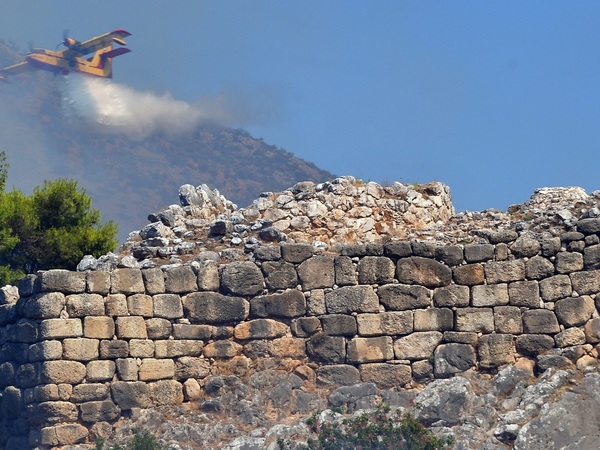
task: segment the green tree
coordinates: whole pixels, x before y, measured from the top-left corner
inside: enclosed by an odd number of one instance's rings
[[[39,270],[57,268],[74,270],[77,264],[85,254],[99,256],[113,250],[117,244],[117,225],[112,221],[101,224],[99,211],[92,208],[92,201],[84,189],[79,189],[75,180],[59,179],[52,181],[45,181],[41,187],[36,187],[32,195],[28,196],[16,189],[0,193],[0,284],[13,283],[27,273],[33,273]]]

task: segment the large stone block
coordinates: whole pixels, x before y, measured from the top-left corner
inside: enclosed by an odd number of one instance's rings
[[[3,326],[7,324],[11,323],[15,321],[17,316],[17,309],[16,304],[12,303],[13,304],[4,304],[0,305],[0,326]]]
[[[428,359],[432,356],[435,349],[440,343],[443,336],[441,332],[435,331],[431,331],[427,332],[416,332],[404,337],[394,340],[393,347],[396,359],[406,359],[411,360]]]
[[[150,381],[171,378],[175,377],[175,362],[171,359],[156,359],[149,358],[143,359],[139,369],[139,379],[142,381]]]
[[[543,300],[552,302],[562,298],[569,297],[572,293],[571,278],[567,275],[557,275],[544,279],[539,282],[540,293]]]
[[[295,289],[298,284],[298,277],[295,266],[282,260],[276,261],[265,261],[261,267],[265,277],[266,286],[271,290],[286,289]]]
[[[471,332],[492,333],[494,330],[494,316],[492,308],[459,308],[455,311],[456,331],[463,332]]]
[[[183,388],[182,384],[174,380],[162,380],[149,384],[150,396],[153,404],[157,406],[168,405],[177,405],[182,403],[184,399],[183,392]]]
[[[462,343],[447,343],[437,347],[434,352],[434,373],[437,378],[446,378],[460,372],[463,372],[476,365],[476,356],[474,347],[470,345]]]
[[[81,421],[89,423],[108,422],[112,422],[118,419],[121,413],[121,409],[111,400],[99,400],[95,401],[89,401],[80,405],[81,415]]]
[[[153,299],[150,295],[142,294],[135,294],[127,296],[127,303],[128,315],[137,316],[141,316],[145,318],[153,317]]]
[[[138,379],[139,368],[138,363],[135,358],[120,358],[115,361],[118,378],[123,381],[137,381]]]
[[[71,396],[69,400],[75,403],[80,403],[92,401],[99,401],[107,399],[109,394],[109,389],[108,385],[101,383],[87,383],[74,386]]]
[[[351,258],[347,256],[339,256],[334,259],[335,279],[335,283],[339,286],[343,286],[356,285],[357,281],[356,270],[353,262]]]
[[[347,364],[336,364],[332,365],[322,365],[318,367],[317,378],[317,383],[321,386],[348,386],[360,383],[361,379],[359,370],[354,366]]]
[[[27,408],[27,415],[29,423],[33,425],[50,425],[60,423],[76,422],[78,418],[78,410],[76,405],[70,402],[62,401],[50,401],[37,404],[30,404]]]
[[[142,381],[134,382],[120,381],[111,382],[111,390],[112,398],[119,408],[126,410],[134,408],[147,408],[153,403],[151,402],[148,384]]]
[[[479,364],[482,369],[490,369],[497,368],[503,365],[514,363],[515,359],[515,345],[513,336],[508,334],[489,334],[481,337],[479,341],[478,351],[479,357]]]
[[[584,327],[584,331],[586,339],[586,342],[594,344],[600,342],[600,318],[594,318],[587,321]]]
[[[288,262],[297,264],[302,262],[309,258],[313,255],[313,247],[308,244],[282,244],[281,247],[281,255],[284,260]]]
[[[160,340],[158,341],[154,341],[155,353],[155,358],[172,358],[182,356],[201,356],[204,345],[203,341],[193,340]]]
[[[539,308],[540,304],[540,299],[539,286],[537,281],[516,281],[508,285],[509,304],[513,306],[532,308]]]
[[[41,377],[43,383],[52,384],[60,384],[64,383],[74,385],[79,383],[86,377],[86,366],[80,362],[74,361],[62,361],[48,361],[42,362]]]
[[[110,272],[102,271],[88,271],[86,275],[87,292],[92,293],[103,295],[107,295],[110,291]]]
[[[517,336],[515,344],[516,345],[516,349],[521,355],[528,356],[536,356],[549,350],[554,347],[555,342],[552,337],[544,334],[525,334],[523,335]]]
[[[113,379],[116,369],[116,365],[114,361],[110,360],[99,360],[88,362],[86,366],[86,380],[93,383],[96,382],[100,382],[109,381]]]
[[[183,317],[183,309],[180,296],[176,294],[157,294],[152,297],[153,303],[153,313],[154,317],[170,319],[178,319]]]
[[[84,317],[83,328],[83,334],[85,338],[104,339],[111,339],[115,334],[115,324],[112,318],[113,317],[99,316]]]
[[[594,301],[590,296],[585,295],[580,297],[572,297],[557,301],[555,304],[555,314],[561,324],[568,328],[571,327],[583,325],[588,321],[596,311]]]
[[[69,445],[83,443],[89,435],[89,432],[85,426],[78,424],[60,424],[53,426],[45,427],[40,430],[40,444],[46,446],[56,446]]]
[[[105,359],[109,359],[124,358],[129,356],[129,346],[127,341],[123,340],[100,340],[99,351],[100,358]]]
[[[336,336],[329,336],[326,334],[321,332],[314,335],[306,343],[307,353],[311,359],[329,364],[345,363],[346,353],[346,341],[344,337]]]
[[[360,286],[349,286],[341,287],[325,294],[325,303],[328,314],[350,314],[354,312],[364,313],[369,312],[379,312],[379,303],[377,295],[371,286]]]
[[[146,324],[143,317],[139,316],[133,316],[129,317],[118,317],[115,321],[117,339],[147,339],[147,335]]]
[[[390,336],[381,336],[379,337],[357,337],[348,341],[347,357],[349,363],[357,363],[380,362],[393,359],[394,355],[392,339]]]
[[[412,381],[412,371],[410,365],[406,364],[372,363],[360,364],[360,377],[363,382],[374,383],[381,389],[387,389],[400,388],[406,385]]]
[[[203,352],[206,358],[224,359],[229,359],[239,355],[243,348],[240,344],[230,341],[216,341],[208,344],[204,347]]]
[[[304,291],[325,288],[332,288],[335,283],[335,277],[334,260],[332,256],[328,255],[319,255],[311,257],[300,264],[297,269],[299,279]]]
[[[197,276],[190,265],[182,265],[180,266],[173,266],[165,270],[165,289],[166,293],[181,294],[197,291],[198,289],[197,280]]]
[[[436,307],[465,307],[470,305],[470,290],[468,286],[452,285],[436,289],[433,294],[433,302]]]
[[[564,274],[573,272],[578,271],[583,269],[584,263],[583,254],[576,252],[559,252],[556,256],[555,267],[556,265],[556,271],[560,274]]]
[[[475,263],[487,261],[493,259],[494,255],[494,246],[490,244],[468,244],[464,246],[464,252],[465,260],[469,263]]]
[[[479,285],[471,287],[472,301],[472,307],[485,307],[505,305],[509,304],[509,297],[507,285],[508,284],[502,283],[501,284]]]
[[[429,307],[431,304],[431,291],[425,287],[419,286],[413,286],[401,284],[390,284],[379,287],[377,293],[380,302],[384,305],[387,310],[394,310],[398,311],[405,310],[410,310]],[[377,312],[377,310],[367,312]]]
[[[161,318],[152,318],[146,320],[146,327],[149,340],[150,339],[167,339],[171,334],[173,327],[170,320]]]
[[[116,268],[111,273],[111,293],[120,293],[128,295],[146,292],[141,270],[133,268]]]
[[[95,339],[81,338],[68,338],[63,340],[63,358],[68,360],[83,361],[90,361],[99,357],[99,340]]]
[[[359,284],[386,284],[394,282],[395,266],[393,262],[390,258],[383,256],[366,256],[358,262],[358,280]]]
[[[216,262],[211,260],[200,261],[197,267],[197,281],[198,287],[200,291],[218,291],[220,287],[220,279],[218,266]]]
[[[600,244],[596,244],[598,245],[593,245],[589,246],[584,249],[584,267],[587,269],[600,269]]]
[[[480,263],[475,263],[473,264],[468,264],[456,267],[453,270],[453,279],[457,285],[461,285],[470,286],[484,284],[485,280],[485,275],[483,265]]]
[[[62,356],[62,345],[60,341],[56,340],[48,340],[44,341],[38,342],[29,346],[29,350],[28,354],[30,362],[52,360],[60,359]]]
[[[142,270],[142,277],[144,282],[145,288],[145,292],[150,295],[160,294],[165,292],[165,279],[163,270],[159,267],[155,267]]]
[[[568,328],[555,335],[554,338],[557,347],[561,348],[577,346],[578,345],[582,345],[586,343],[586,339],[584,331],[576,327],[571,327],[573,328]]]
[[[330,315],[325,315],[320,318],[323,332],[329,335],[336,336],[334,335],[353,336],[357,333],[357,322],[356,318],[350,315],[336,314],[332,314]]]
[[[488,284],[506,283],[524,280],[525,276],[525,266],[523,260],[510,260],[508,261],[490,261],[485,264],[484,268],[486,279]]]
[[[270,341],[270,351],[271,355],[277,358],[281,358],[304,359],[306,356],[306,350],[305,339],[285,336]]]
[[[400,283],[421,285],[429,288],[442,287],[450,284],[452,280],[452,270],[447,266],[439,262],[432,259],[415,256],[413,257],[399,259],[396,268],[396,277]]]
[[[103,316],[105,313],[104,298],[99,294],[74,294],[66,297],[66,310],[70,318],[92,316]]]
[[[290,332],[289,326],[281,322],[276,321],[272,319],[256,319],[238,324],[234,329],[234,335],[236,339],[244,340],[255,339],[272,339],[283,336]]]
[[[8,339],[14,342],[25,343],[31,344],[36,342],[39,340],[39,336],[38,323],[35,321],[27,319],[20,319],[8,329]]]
[[[185,356],[175,359],[175,378],[179,380],[186,380],[190,378],[198,379],[202,379],[210,375],[211,367],[210,363],[204,358]]]
[[[22,309],[22,316],[33,319],[45,319],[58,318],[65,305],[66,299],[65,294],[58,292],[50,292],[48,293],[36,294],[30,297],[22,299],[19,303],[19,305]],[[5,307],[10,305],[1,305]]]
[[[105,305],[106,315],[113,317],[121,316],[125,316],[129,315],[127,300],[126,296],[123,294],[107,294]]]
[[[302,316],[306,314],[306,300],[303,293],[298,290],[288,290],[282,293],[255,297],[250,300],[250,313],[252,317],[259,317],[263,318],[270,317],[275,317],[292,318]]]
[[[521,334],[523,331],[521,308],[514,306],[499,306],[494,308],[494,316],[495,330],[497,333],[508,334]]]
[[[41,339],[59,339],[73,337],[81,337],[83,334],[83,329],[81,319],[45,319],[40,324],[40,334]]]
[[[31,388],[41,383],[41,363],[24,363],[18,366],[15,372],[14,378],[14,382],[15,386],[22,388]]]
[[[600,292],[600,270],[587,270],[589,271],[578,272],[574,272],[569,275],[572,283],[572,288],[580,295],[588,295],[595,294]]]
[[[423,310],[414,310],[414,331],[445,331],[452,330],[454,323],[454,316],[452,310],[448,308],[431,308]]]
[[[531,334],[554,334],[560,332],[559,324],[555,315],[552,311],[544,309],[537,310],[523,311],[523,327],[524,333]]]
[[[129,342],[129,355],[133,358],[146,358],[153,357],[155,353],[155,341],[148,339],[131,339]]]
[[[530,237],[524,235],[518,237],[510,246],[511,252],[519,258],[531,258],[539,253],[541,249],[541,245],[539,241]]]
[[[245,320],[249,314],[249,303],[245,299],[238,297],[230,297],[212,292],[200,292],[187,295],[182,299],[185,315],[194,323],[200,323],[215,324],[237,322]]]
[[[461,245],[443,245],[436,248],[435,254],[435,258],[440,261],[450,266],[456,266],[464,262],[464,247]]]
[[[220,286],[223,293],[230,295],[249,296],[253,296],[262,292],[264,288],[264,281],[262,273],[258,267],[252,261],[243,261],[239,262],[233,262],[220,267]]]
[[[57,292],[61,292],[66,294],[79,293],[85,292],[86,284],[86,274],[82,272],[75,272],[59,269],[52,270],[39,272],[38,277],[39,286],[42,291]]]
[[[535,256],[527,261],[525,264],[526,270],[526,277],[529,279],[538,280],[552,276],[555,272],[555,268],[553,263],[546,258],[539,256]]]
[[[316,317],[301,317],[292,321],[290,327],[292,331],[293,335],[301,337],[307,337],[317,332],[322,331],[321,324],[320,320]]]

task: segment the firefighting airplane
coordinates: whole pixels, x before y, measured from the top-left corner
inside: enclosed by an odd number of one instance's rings
[[[11,75],[34,69],[40,69],[62,74],[67,74],[71,72],[83,73],[106,78],[112,78],[112,58],[128,53],[129,49],[125,47],[120,47],[113,49],[113,42],[122,46],[127,45],[123,39],[131,35],[127,30],[120,29],[80,42],[65,35],[62,44],[67,48],[61,51],[53,51],[45,49],[34,49],[25,56],[25,61],[5,68],[0,69],[0,80],[6,81],[4,75]],[[91,53],[95,54],[88,58],[82,58]]]

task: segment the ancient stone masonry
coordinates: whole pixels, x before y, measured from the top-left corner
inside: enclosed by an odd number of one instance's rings
[[[296,376],[299,392],[311,383],[336,386],[363,381],[387,388],[398,388],[433,378],[447,378],[472,368],[491,372],[524,357],[535,360],[540,370],[552,366],[582,365],[598,356],[595,346],[600,342],[600,321],[596,297],[600,290],[600,218],[587,218],[577,222],[577,230],[543,238],[489,230],[487,243],[442,245],[424,241],[342,245],[332,253],[304,243],[257,247],[247,260],[219,264],[212,260],[144,269],[132,268],[79,272],[53,270],[23,279],[18,294],[5,287],[0,307],[1,343],[0,370],[1,396],[0,446],[9,449],[37,447],[42,449],[88,441],[123,416],[141,408],[193,401],[212,388],[207,378],[241,365],[248,377],[273,357],[284,362],[290,373]]]

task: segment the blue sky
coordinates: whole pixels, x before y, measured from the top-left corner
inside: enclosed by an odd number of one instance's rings
[[[0,38],[13,40],[25,50],[31,40],[36,47],[54,48],[67,28],[71,36],[82,40],[121,27],[134,34],[127,41],[133,52],[115,60],[115,80],[140,91],[171,94],[176,99],[193,102],[201,98],[223,96],[239,111],[236,125],[338,175],[352,175],[365,180],[415,182],[442,181],[450,186],[456,210],[502,209],[527,200],[536,187],[578,185],[590,192],[600,188],[596,173],[600,163],[600,1],[358,1],[310,0],[298,1],[106,0],[97,2],[0,0]]]

